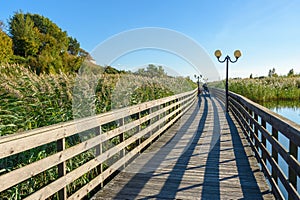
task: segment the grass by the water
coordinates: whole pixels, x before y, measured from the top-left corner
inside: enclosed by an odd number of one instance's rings
[[[300,76],[295,77],[272,77],[249,79],[251,78],[243,79],[229,79],[229,90],[235,93],[239,94],[248,98],[256,102],[266,102],[279,100],[296,101],[300,101]],[[220,81],[220,82],[211,83],[210,85],[215,86],[220,88],[224,88],[224,83]]]

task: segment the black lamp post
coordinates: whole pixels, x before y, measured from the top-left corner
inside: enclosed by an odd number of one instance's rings
[[[229,109],[228,111],[228,65],[229,61],[232,63],[238,62],[237,61],[241,56],[241,52],[238,50],[237,49],[234,53],[234,57],[235,55],[236,60],[232,61],[230,57],[227,55],[223,61],[220,60],[220,58],[222,55],[221,51],[220,50],[216,50],[215,53],[215,55],[220,63],[224,63],[226,60],[226,112],[228,113]]]
[[[198,96],[200,93],[200,78],[202,78],[202,75],[199,76],[195,75],[193,76],[199,80],[197,80],[198,88]]]

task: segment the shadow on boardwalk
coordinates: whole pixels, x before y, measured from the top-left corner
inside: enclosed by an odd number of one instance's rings
[[[229,115],[224,113],[224,107],[222,103],[218,101],[213,97],[207,96],[202,96],[198,101],[185,115],[182,120],[177,122],[157,141],[150,147],[149,154],[143,154],[132,163],[113,180],[96,195],[94,199],[205,199],[220,199],[227,198],[262,199],[263,194],[272,199],[272,196],[265,181],[263,188],[259,187],[254,173],[261,173],[255,163],[256,168],[250,165],[249,158],[253,157],[249,151],[245,152],[245,140],[243,143],[234,122]]]
[[[181,178],[180,178],[184,173],[189,160],[193,153],[195,146],[196,146],[204,127],[205,122],[208,110],[207,101],[205,97],[204,102],[204,111],[200,121],[196,132],[193,140],[190,145],[178,159],[173,169],[170,173],[170,177],[166,180],[164,185],[159,194],[154,196],[149,196],[146,198],[174,198],[176,195]],[[143,173],[138,173],[134,175],[118,194],[116,194],[115,199],[123,195],[123,193],[127,193],[126,188],[134,188],[134,193],[131,193],[129,197],[133,199],[136,198],[144,187],[144,186],[153,176],[153,172]],[[167,144],[168,146],[167,148],[161,147],[163,148],[156,153],[159,155],[163,155],[159,157],[160,161],[155,157],[149,160],[144,166],[150,165],[153,169],[157,168],[170,152],[176,145],[180,140],[184,134],[176,135],[169,140]],[[189,128],[194,119],[199,112],[200,103],[203,103],[199,97],[198,104],[199,106],[194,109],[194,110],[184,124],[181,124],[181,128],[177,131],[180,133],[185,133]],[[171,178],[176,176],[176,180]],[[154,175],[158,176],[159,174]]]

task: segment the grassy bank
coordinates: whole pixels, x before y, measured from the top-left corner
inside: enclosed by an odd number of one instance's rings
[[[236,93],[246,97],[256,102],[264,102],[281,100],[296,101],[300,101],[300,77],[272,77],[268,78],[257,79],[259,78],[251,79],[250,78],[244,79],[229,79],[229,90]],[[211,86],[215,86],[217,87],[224,88],[225,83],[221,82],[211,83]]]

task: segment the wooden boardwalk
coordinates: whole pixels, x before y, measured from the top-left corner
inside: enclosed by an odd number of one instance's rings
[[[265,178],[260,170],[256,160],[246,139],[239,127],[234,118],[224,113],[224,106],[216,98],[207,96],[201,98],[185,114],[154,143],[145,151],[122,171],[110,182],[96,194],[91,198],[95,200],[102,199],[275,199],[270,191]]]

